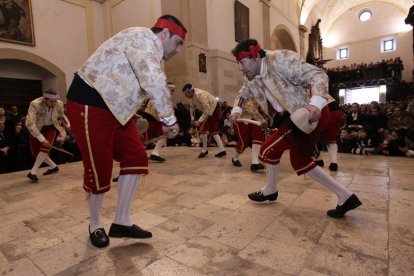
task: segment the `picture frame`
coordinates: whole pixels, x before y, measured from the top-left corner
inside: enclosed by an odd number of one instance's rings
[[[250,37],[249,32],[249,8],[240,2],[236,0],[234,3],[235,28],[235,42],[239,42]]]
[[[35,46],[34,26],[33,25],[32,11],[31,0],[0,0],[0,41],[4,41],[13,43],[17,43],[31,46]]]

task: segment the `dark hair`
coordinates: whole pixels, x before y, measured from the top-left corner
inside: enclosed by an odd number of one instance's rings
[[[411,140],[413,140],[414,142],[414,129],[408,129],[405,136]]]
[[[184,85],[182,89],[183,93],[184,92],[189,89],[192,89],[192,84],[188,83]]]
[[[397,129],[392,130],[396,133],[400,139],[404,139],[406,135],[407,131],[406,129],[402,128],[395,128]]]
[[[187,33],[187,30],[179,19],[172,15],[170,15],[166,14],[168,15],[164,15],[158,18],[160,19],[164,19],[174,23],[178,25],[183,28],[186,33]],[[157,27],[152,27],[151,29],[155,34],[160,32],[164,29]],[[171,31],[170,33],[171,37],[173,33]]]
[[[253,39],[247,39],[238,43],[235,48],[230,52],[236,57],[238,53],[242,51],[249,52],[249,46],[254,45],[252,46],[256,46],[258,44],[257,40]],[[259,53],[260,57],[260,58],[264,58],[266,55],[266,53],[262,48]],[[252,58],[251,54],[248,58]]]

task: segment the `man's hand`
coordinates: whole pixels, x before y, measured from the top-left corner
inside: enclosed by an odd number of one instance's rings
[[[231,113],[228,118],[233,124],[237,123],[237,119],[241,118],[241,114],[236,112],[235,113]]]
[[[56,139],[57,142],[62,143],[64,142],[66,137],[66,133],[65,131],[61,131]]]
[[[162,130],[168,139],[172,139],[176,137],[178,134],[180,130],[180,128],[178,124],[177,123],[171,126],[162,126]]]
[[[309,104],[304,106],[309,112],[309,122],[311,123],[319,121],[319,120],[321,116],[321,111],[315,106]]]
[[[51,145],[49,141],[48,140],[44,140],[41,144],[43,144],[41,145],[47,148],[51,148]]]
[[[197,127],[198,127],[202,124],[198,121],[193,121],[191,122],[192,126]]]
[[[398,147],[400,151],[405,153],[408,152],[409,148],[408,150],[408,147]]]
[[[0,148],[0,151],[3,152],[3,155],[6,156],[8,155],[8,152],[10,148],[11,147],[7,146],[3,148]]]

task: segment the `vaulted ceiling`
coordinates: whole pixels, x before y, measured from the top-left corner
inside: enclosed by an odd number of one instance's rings
[[[402,11],[400,12],[407,14],[409,9],[413,5],[413,1],[409,0],[380,0],[376,1],[364,0],[297,0],[298,8],[300,12],[300,24],[305,24],[312,11],[320,18],[324,18],[323,19],[320,26],[322,32],[328,33],[331,28],[333,24],[344,14],[349,10],[366,4],[375,3],[384,3],[392,5],[396,7]]]

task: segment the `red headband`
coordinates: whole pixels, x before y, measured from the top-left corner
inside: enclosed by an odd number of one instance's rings
[[[256,46],[250,45],[249,47],[249,51],[239,51],[236,55],[236,60],[239,61],[240,61],[245,58],[249,56],[252,56],[255,61],[260,55],[259,54],[259,53],[262,49],[258,43]]]
[[[177,35],[184,40],[185,40],[185,37],[186,33],[185,29],[180,26],[177,24],[168,20],[159,18],[161,19],[158,19],[154,26],[154,27],[163,28],[161,29],[168,28],[169,31]]]

